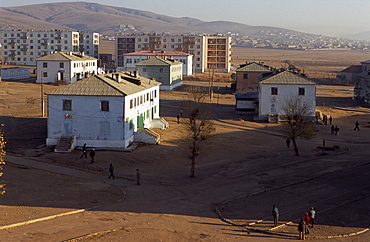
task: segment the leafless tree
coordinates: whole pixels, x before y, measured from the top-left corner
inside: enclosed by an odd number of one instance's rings
[[[310,139],[315,135],[314,128],[312,120],[311,107],[310,105],[301,101],[301,99],[288,99],[283,108],[283,116],[286,121],[283,127],[283,132],[284,138],[289,139],[292,141],[295,153],[295,155],[299,156],[299,153],[296,141],[298,139],[306,139],[304,140]]]
[[[189,117],[183,118],[182,122],[186,127],[185,139],[186,151],[191,161],[191,170],[190,177],[195,177],[195,170],[196,158],[200,153],[204,146],[203,145],[207,144],[215,133],[215,128],[212,122],[212,114],[210,105],[204,101],[208,98],[208,93],[206,89],[202,89],[201,87],[193,86],[189,86],[186,91],[187,91],[187,98],[188,104],[186,108],[188,116]]]
[[[1,165],[4,165],[5,163],[4,158],[6,153],[4,149],[5,149],[5,147],[6,141],[4,140],[3,133],[4,132],[0,131],[0,175],[1,176],[3,175],[3,171],[2,173],[3,167]],[[5,185],[4,183],[0,183],[0,193],[2,196],[5,192]],[[1,123],[0,126],[3,126]],[[2,180],[1,182],[3,182]]]

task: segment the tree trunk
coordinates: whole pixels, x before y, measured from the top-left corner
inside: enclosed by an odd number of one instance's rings
[[[191,165],[191,173],[190,177],[193,178],[195,177],[195,158],[196,157],[192,158]]]
[[[299,156],[298,148],[296,143],[296,139],[294,138],[290,139],[292,140],[294,148],[295,154],[297,156]]]

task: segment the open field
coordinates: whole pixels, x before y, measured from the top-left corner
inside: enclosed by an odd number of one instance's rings
[[[317,86],[317,99],[318,109],[334,117],[334,124],[340,127],[340,136],[331,136],[328,126],[316,124],[316,137],[311,140],[298,141],[301,156],[295,156],[292,148],[288,149],[279,134],[281,127],[276,124],[250,122],[247,116],[236,115],[234,111],[235,100],[231,91],[224,88],[224,82],[214,84],[222,86],[210,103],[218,117],[215,121],[217,136],[198,158],[196,168],[196,179],[189,179],[190,163],[180,140],[186,127],[176,123],[176,116],[183,104],[186,93],[182,87],[174,91],[161,91],[160,114],[171,124],[168,130],[159,130],[162,140],[161,145],[142,145],[132,152],[124,152],[97,150],[96,163],[91,165],[88,159],[80,158],[80,151],[76,150],[69,154],[54,153],[44,146],[46,135],[46,119],[40,117],[40,85],[31,83],[0,82],[0,123],[6,124],[3,128],[6,140],[9,163],[5,166],[3,178],[7,184],[7,193],[0,198],[2,214],[1,224],[5,225],[83,208],[87,211],[11,229],[0,231],[0,238],[5,241],[60,241],[76,238],[87,241],[284,241],[296,238],[296,221],[313,205],[318,213],[316,227],[311,230],[310,239],[320,241],[331,236],[339,236],[333,241],[369,241],[369,232],[349,237],[339,237],[362,231],[370,226],[370,198],[369,179],[370,108],[352,99],[353,86]],[[86,178],[65,174],[62,168],[47,172],[27,166],[32,160],[80,171],[87,171]],[[274,203],[279,207],[281,214],[279,227],[272,230],[271,207]],[[113,162],[117,179],[108,181],[108,164]],[[336,150],[323,153],[316,148],[321,145],[324,139],[328,147],[337,146]],[[135,171],[137,167],[142,171],[142,184],[138,187],[135,182]],[[361,131],[352,131],[356,120],[360,122]],[[15,159],[22,159],[25,165],[21,166],[11,163]],[[45,93],[59,86],[44,85]],[[121,188],[125,194],[124,200],[120,200]],[[220,220],[216,208],[226,220]],[[196,84],[206,86],[208,82],[200,82]],[[261,221],[253,225],[246,225],[257,221]],[[185,82],[187,86],[195,82]]]

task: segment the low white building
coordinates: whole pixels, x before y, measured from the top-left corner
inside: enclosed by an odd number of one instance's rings
[[[15,67],[13,68],[8,68],[0,69],[0,77],[5,80],[6,79],[12,79],[14,80],[19,79],[23,79],[30,78],[30,68],[23,68]]]
[[[267,119],[269,114],[278,115],[282,114],[282,112],[288,100],[296,99],[300,99],[302,103],[307,103],[310,107],[310,115],[313,116],[315,115],[316,103],[316,83],[310,80],[295,73],[288,71],[284,71],[277,74],[271,76],[259,82],[259,115],[261,119]]]
[[[37,66],[37,78],[36,83],[49,83],[70,84],[75,82],[81,79],[94,75],[99,74],[97,63],[97,59],[93,57],[88,56],[83,53],[75,52],[55,52],[51,54],[41,57],[36,60]]]
[[[123,70],[128,71],[135,71],[136,69],[136,64],[142,61],[152,57],[161,57],[164,59],[172,59],[183,63],[182,70],[182,75],[185,76],[192,75],[193,71],[192,72],[193,64],[193,55],[182,52],[174,51],[142,51],[138,52],[123,54]]]
[[[159,89],[160,83],[137,75],[137,72],[133,74],[126,72],[119,72],[115,73],[97,75],[89,77],[69,85],[64,86],[49,93],[48,96],[48,119],[47,124],[48,128],[47,145],[53,146],[54,145],[59,146],[60,142],[63,137],[68,137],[72,139],[73,143],[70,149],[76,146],[82,146],[85,142],[88,147],[104,147],[125,148],[135,141],[149,143],[156,143],[159,139],[159,135],[149,130],[149,128],[166,128],[168,123],[159,117]]]

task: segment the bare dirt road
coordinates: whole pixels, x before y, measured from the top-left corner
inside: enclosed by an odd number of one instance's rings
[[[334,124],[340,127],[340,135],[331,135],[328,125],[316,124],[316,135],[314,139],[299,141],[300,156],[295,156],[292,147],[287,148],[283,139],[279,136],[281,127],[278,124],[248,122],[248,116],[235,116],[233,95],[222,88],[211,104],[218,115],[216,120],[217,136],[198,158],[195,179],[189,178],[190,163],[180,141],[185,128],[183,124],[176,124],[176,115],[183,106],[184,91],[161,92],[161,116],[170,122],[170,129],[159,131],[163,140],[160,145],[141,145],[132,152],[97,150],[96,163],[90,165],[88,159],[80,158],[81,153],[77,150],[68,154],[57,154],[42,146],[46,133],[46,120],[31,114],[40,110],[32,104],[16,106],[16,101],[10,93],[26,90],[26,93],[35,93],[31,91],[34,84],[6,83],[7,92],[0,92],[4,104],[0,108],[2,114],[0,122],[5,123],[4,132],[8,141],[9,162],[5,167],[3,178],[7,184],[7,193],[1,197],[2,226],[77,210],[77,213],[0,231],[1,241],[285,241],[297,238],[296,222],[312,205],[317,211],[317,224],[308,236],[311,240],[370,241],[370,233],[365,231],[370,225],[369,152],[370,137],[369,122],[370,109],[351,99],[351,86],[318,86],[318,109],[334,117]],[[281,211],[279,226],[275,228],[272,226],[271,205],[276,204]],[[109,163],[114,163],[117,180],[108,180]],[[328,147],[338,147],[332,151],[323,152],[317,149],[324,139]],[[136,186],[135,172],[138,167],[142,173],[141,186]],[[21,112],[24,115],[28,111],[29,118],[18,118],[16,112]],[[358,119],[361,131],[354,131],[354,122]],[[8,103],[8,100],[15,100],[15,103]]]

